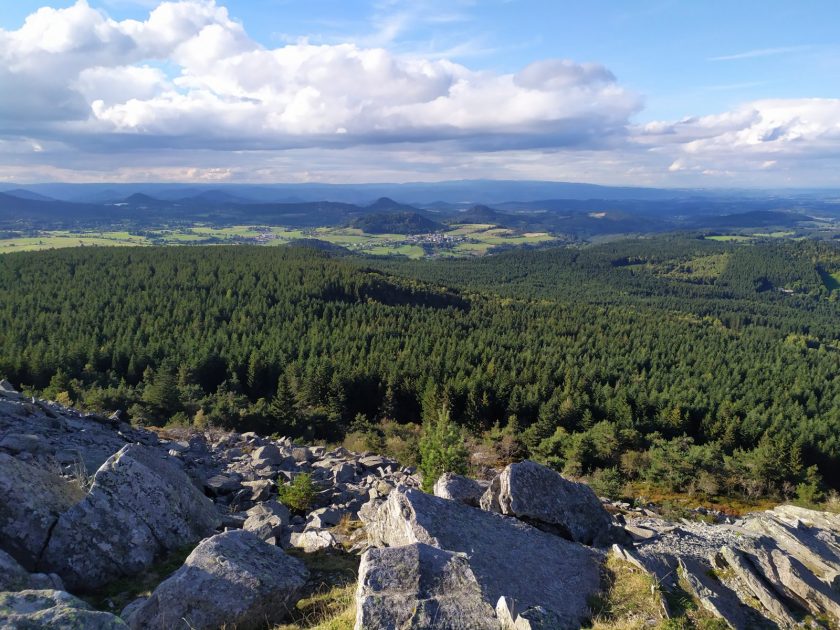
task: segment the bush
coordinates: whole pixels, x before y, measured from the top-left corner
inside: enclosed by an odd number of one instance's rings
[[[605,469],[599,469],[594,472],[590,478],[589,483],[598,496],[603,496],[612,499],[617,499],[621,497],[624,486],[624,480],[617,468],[607,468]]]
[[[310,474],[306,473],[301,473],[294,477],[291,482],[284,484],[278,482],[278,490],[279,500],[290,509],[297,512],[305,512],[310,508],[313,502],[317,489]]]

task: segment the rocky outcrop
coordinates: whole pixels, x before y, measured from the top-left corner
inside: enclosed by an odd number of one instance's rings
[[[682,576],[685,584],[702,606],[734,628],[749,627],[773,627],[790,628],[797,625],[796,618],[806,613],[840,622],[840,593],[837,589],[837,563],[840,550],[840,516],[792,506],[780,506],[774,510],[753,514],[728,524],[712,524],[684,521],[678,525],[654,518],[636,519],[635,524],[655,533],[620,551],[623,557],[651,573],[666,591],[678,588],[677,577]]]
[[[418,490],[401,488],[392,492],[378,509],[366,516],[369,541],[375,546],[398,546],[423,543],[442,549],[467,554],[470,567],[481,588],[484,599],[492,607],[501,596],[511,597],[524,609],[534,606],[542,606],[558,616],[560,627],[576,628],[588,614],[587,598],[599,590],[599,573],[602,556],[599,552],[539,530],[519,521],[426,494]]]
[[[166,630],[178,628],[198,630],[213,630],[224,627],[246,630],[280,622],[288,615],[308,577],[308,572],[300,561],[285,554],[281,549],[265,543],[250,532],[236,530],[216,535],[201,542],[176,572],[156,588],[148,600],[134,607],[127,621],[133,630]]]
[[[108,613],[93,610],[84,602],[65,592],[53,590],[25,590],[18,592],[0,592],[0,627],[11,630],[36,630],[41,628],[56,630],[126,630],[127,626],[120,618]]]
[[[465,556],[420,543],[405,546],[370,550],[362,556],[356,599],[356,630],[395,628],[410,630],[499,630],[500,626],[493,609],[483,598],[481,590]]]
[[[10,554],[28,570],[34,570],[47,543],[52,529],[61,514],[83,498],[84,492],[79,486],[47,470],[0,451],[0,547]]]
[[[25,398],[20,396],[14,399],[0,391],[0,450],[19,457],[24,457],[48,469],[81,477],[92,475],[109,457],[123,446],[130,443],[158,444],[158,439],[153,433],[132,428],[117,417],[108,418],[95,414],[85,414],[51,402]]]
[[[460,475],[452,473],[444,473],[437,481],[434,486],[434,492],[435,496],[460,502],[475,507],[479,507],[481,498],[488,488],[489,483],[479,481]]]
[[[95,588],[116,577],[135,574],[149,566],[164,552],[177,549],[200,539],[213,531],[219,523],[219,516],[212,503],[197,490],[183,471],[157,450],[139,445],[130,445],[124,447],[107,460],[97,472],[90,490],[85,499],[63,514],[55,525],[41,561],[41,566],[60,575],[71,589],[82,590]]]
[[[507,466],[494,480],[481,499],[481,508],[518,518],[546,531],[557,534],[571,540],[589,545],[606,545],[616,542],[612,520],[595,494],[587,485],[568,480],[548,467],[527,460]]]

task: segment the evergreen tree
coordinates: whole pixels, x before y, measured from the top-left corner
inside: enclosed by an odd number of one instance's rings
[[[297,436],[300,429],[300,415],[295,397],[286,374],[282,373],[279,377],[275,394],[269,406],[270,425],[275,433],[291,436]]]
[[[436,417],[428,418],[424,420],[419,447],[421,459],[420,468],[423,475],[423,490],[430,492],[439,476],[446,472],[465,474],[468,469],[468,452],[464,444],[461,430],[451,421],[449,407],[443,404],[439,409]]]

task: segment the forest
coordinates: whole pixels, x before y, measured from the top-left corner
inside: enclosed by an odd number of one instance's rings
[[[840,267],[840,248],[830,242],[794,241],[719,242],[688,234],[628,240],[588,247],[509,252],[478,259],[428,261],[339,257],[307,247],[250,247],[87,248],[0,255],[0,375],[31,392],[88,410],[124,410],[139,424],[215,425],[387,451],[408,464],[418,464],[420,424],[443,418],[473,454],[473,465],[493,465],[528,456],[592,483],[600,493],[620,497],[629,484],[706,497],[793,498],[812,503],[840,485],[840,304],[832,279]]]

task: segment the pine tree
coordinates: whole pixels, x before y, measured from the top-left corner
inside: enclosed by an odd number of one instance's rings
[[[276,392],[269,406],[269,414],[271,418],[270,422],[275,432],[287,435],[295,435],[299,422],[299,412],[294,394],[289,383],[288,378],[284,372],[278,379]]]
[[[465,474],[468,468],[468,452],[463,442],[461,431],[450,419],[450,413],[448,405],[443,404],[439,409],[437,416],[424,420],[419,447],[421,458],[420,469],[423,475],[423,490],[430,492],[439,476],[446,472]]]
[[[164,366],[151,376],[151,382],[147,382],[142,398],[144,403],[150,407],[153,413],[159,416],[169,416],[180,410],[180,398],[176,378],[168,368]],[[151,370],[147,368],[144,378],[150,375]]]

